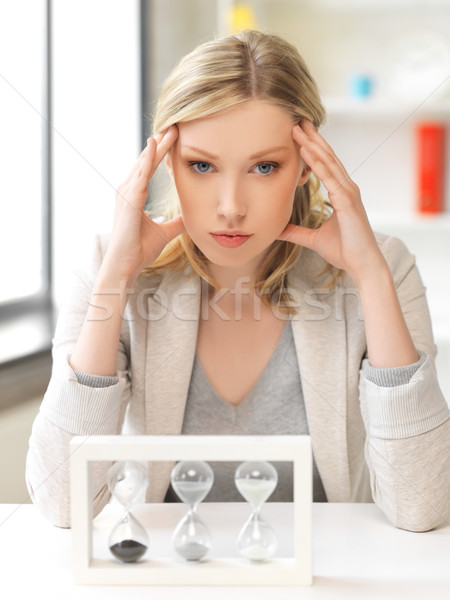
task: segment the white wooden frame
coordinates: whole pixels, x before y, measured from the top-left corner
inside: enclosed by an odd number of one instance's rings
[[[76,584],[201,585],[280,585],[300,586],[312,584],[311,545],[312,481],[312,456],[310,436],[145,436],[75,436],[71,443],[71,500],[74,580]],[[255,566],[240,558],[224,558],[201,561],[193,565],[177,563],[171,559],[152,560],[123,565],[115,562],[93,558],[93,533],[91,461],[112,461],[125,460],[170,461],[190,460],[227,461],[262,460],[275,461],[292,461],[294,468],[294,558],[278,558]]]

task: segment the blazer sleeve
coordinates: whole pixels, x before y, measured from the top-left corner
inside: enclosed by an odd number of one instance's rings
[[[369,470],[373,499],[395,526],[412,531],[427,531],[449,520],[450,516],[450,411],[439,385],[434,361],[437,349],[434,343],[425,290],[413,257],[400,240],[391,237],[385,240],[382,250],[390,267],[404,316],[416,348],[421,358],[420,365],[408,382],[392,387],[379,386],[366,376],[369,365],[368,359],[364,358],[360,375],[360,402],[366,429],[365,455]]]
[[[118,434],[121,429],[129,396],[130,386],[128,374],[128,353],[124,339],[127,335],[121,335],[117,359],[117,383],[101,388],[81,384],[69,362],[72,350],[77,340],[86,315],[95,279],[103,258],[102,237],[96,236],[87,267],[84,271],[74,272],[72,284],[59,313],[52,348],[52,372],[50,381],[32,428],[26,462],[26,482],[31,499],[52,523],[61,527],[70,527],[70,465],[69,444],[74,435]],[[94,463],[93,474],[94,496],[94,515],[98,514],[111,497],[106,485],[106,472],[111,463]]]

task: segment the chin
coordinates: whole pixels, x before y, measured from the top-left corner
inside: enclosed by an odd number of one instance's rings
[[[250,265],[256,261],[262,261],[269,250],[272,244],[276,240],[270,240],[267,244],[259,248],[249,248],[244,250],[244,248],[229,249],[218,247],[216,248],[208,244],[195,244],[210,263],[219,267],[230,268],[239,268],[249,264],[249,270],[254,269]]]
[[[228,267],[230,268],[243,266],[249,263],[254,257],[253,255],[246,255],[235,253],[229,251],[227,252],[219,250],[219,251],[204,250],[200,248],[203,254],[210,263],[215,265],[219,267]]]

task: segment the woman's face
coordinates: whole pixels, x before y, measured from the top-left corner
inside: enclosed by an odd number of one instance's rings
[[[298,147],[292,136],[293,122],[287,111],[273,104],[259,100],[251,100],[233,108],[202,118],[178,124],[179,136],[166,161],[167,168],[172,172],[179,197],[185,228],[194,242],[213,264],[228,267],[243,265],[263,255],[289,222],[296,187],[307,181],[308,173]]]

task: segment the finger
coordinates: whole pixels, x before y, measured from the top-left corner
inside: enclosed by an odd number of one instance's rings
[[[312,122],[308,118],[303,118],[300,123],[299,128],[300,128],[300,132],[307,136],[307,139],[319,145],[325,151],[336,159],[340,164],[344,168],[340,162],[333,149],[326,141],[323,136],[319,133]]]
[[[305,117],[301,119],[299,126],[301,130],[311,139],[323,147],[327,151],[332,154],[334,154],[333,150],[323,137],[317,130],[313,123]]]
[[[293,129],[292,135],[295,141],[301,146],[315,147],[319,147],[330,156],[335,155],[332,149],[325,141],[321,136],[312,135],[306,132],[300,125],[296,125]]]
[[[334,195],[338,190],[352,191],[354,187],[354,183],[340,161],[337,158],[334,152],[330,153],[319,144],[309,138],[307,139],[302,138],[302,134],[295,130],[294,135],[294,139],[298,139],[301,146],[300,152],[305,161],[308,165],[322,182],[329,193]]]
[[[340,171],[337,175],[333,174],[328,165],[323,163],[319,160],[312,160],[307,150],[302,149],[301,154],[306,163],[310,165],[312,170],[316,176],[320,179],[328,193],[328,198],[335,209],[339,204],[353,200],[356,192],[356,186],[349,176],[341,173]]]
[[[172,239],[186,231],[183,220],[181,215],[178,216],[162,224],[161,223],[161,228],[169,241]]]
[[[158,222],[151,218],[146,214],[142,212],[142,216],[146,225],[150,227],[152,231],[167,243],[186,231],[181,215],[161,224],[158,224]]]
[[[123,190],[133,188],[137,190],[139,194],[129,193],[131,194],[117,192],[122,199],[136,208],[142,208],[145,204],[146,198],[144,195],[147,190],[148,184],[162,159],[178,137],[178,129],[175,125],[165,131],[159,132],[152,137],[148,138],[146,147],[142,152],[129,174],[123,185],[121,186]]]
[[[116,197],[126,204],[136,210],[141,211],[144,206],[147,199],[148,187],[148,180],[146,177],[146,173],[153,165],[156,152],[156,140],[153,138],[148,138],[147,145],[142,160],[138,161],[129,177],[118,189],[116,193]]]
[[[294,139],[300,144],[300,152],[305,161],[320,178],[327,174],[326,169],[332,177],[344,179],[347,177],[347,173],[341,164],[337,162],[336,157],[325,150],[318,144],[305,136],[297,130],[293,135]]]
[[[156,133],[153,137],[156,141],[158,145],[160,143],[164,136],[167,131],[167,130],[164,131]]]
[[[155,168],[159,165],[170,149],[176,141],[178,137],[178,128],[176,125],[172,125],[164,134],[163,138],[161,140],[158,144],[155,162],[156,165]]]
[[[147,188],[148,184],[156,169],[157,163],[156,165],[157,157],[159,135],[154,137],[150,137],[147,141],[147,147],[144,153],[141,161],[135,173],[135,177],[137,184],[143,188]]]
[[[164,157],[175,142],[178,136],[178,128],[175,126],[171,126],[165,132],[160,132],[148,140],[148,147],[151,151],[147,154],[144,154],[142,162],[138,166],[135,172],[135,177],[138,182],[138,185],[148,185],[156,170]]]
[[[288,224],[278,237],[277,239],[283,241],[287,241],[295,244],[301,246],[307,247],[311,249],[314,249],[316,239],[318,230],[316,230],[301,226],[292,224]]]
[[[297,126],[294,128],[293,135],[294,139],[300,144],[307,145],[315,144],[320,147],[346,172],[345,168],[331,147],[317,131],[311,121],[310,121],[304,117],[301,122],[301,126]]]
[[[142,168],[142,165],[149,157],[152,158],[152,149],[150,149],[150,156],[149,153],[149,145],[153,144],[152,139],[158,142],[162,139],[163,135],[162,133],[159,133],[154,136],[147,139],[147,144],[140,154],[133,166],[123,184],[129,184],[129,183],[138,170]]]

